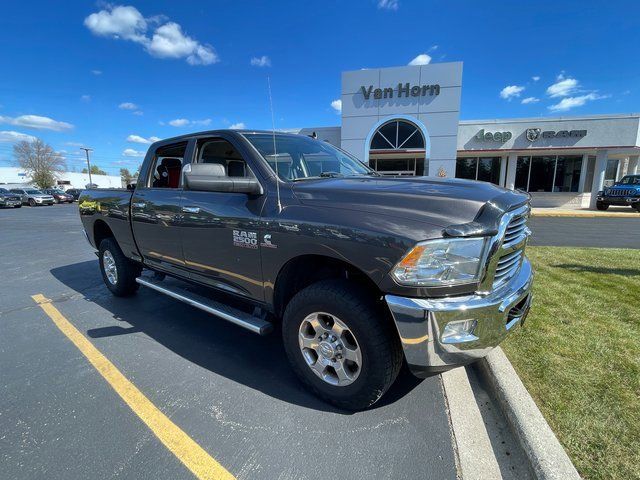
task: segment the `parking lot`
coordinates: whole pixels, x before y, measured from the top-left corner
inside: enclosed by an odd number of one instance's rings
[[[191,474],[130,409],[31,297],[40,294],[51,300],[58,311],[158,408],[236,478],[456,478],[454,454],[440,376],[419,382],[406,374],[373,410],[352,414],[336,410],[306,392],[289,369],[277,335],[260,337],[149,290],[141,289],[133,299],[113,298],[102,284],[95,255],[83,236],[75,204],[44,207],[0,210],[1,260],[0,297],[0,478],[194,478]]]
[[[456,459],[441,378],[436,376],[420,382],[406,373],[374,409],[353,414],[337,410],[311,396],[297,381],[286,362],[278,334],[260,337],[149,290],[141,289],[134,298],[113,298],[102,283],[95,254],[84,238],[75,204],[0,210],[0,365],[0,478],[194,478],[177,455],[162,444],[162,432],[150,430],[116,393],[117,389],[103,378],[57,323],[35,300],[44,297],[76,329],[141,392],[144,398],[225,470],[237,478],[417,478],[456,479]],[[532,221],[534,245],[547,243],[555,219],[539,218]],[[638,235],[640,222],[621,219],[626,224],[606,227],[633,229],[631,235]],[[586,238],[579,228],[567,232],[562,238]]]

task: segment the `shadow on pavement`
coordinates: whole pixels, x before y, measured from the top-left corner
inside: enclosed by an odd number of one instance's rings
[[[283,349],[279,328],[271,335],[262,337],[156,292],[141,288],[137,294],[128,298],[113,297],[102,283],[97,260],[92,260],[51,269],[51,274],[62,283],[111,313],[115,319],[128,323],[126,327],[112,325],[89,329],[85,334],[91,338],[116,337],[136,332],[141,332],[185,359],[215,373],[284,401],[313,409],[348,415],[352,412],[340,410],[324,402],[307,392],[291,371]],[[396,382],[383,398],[372,408],[379,408],[394,402],[414,389],[421,381],[411,375],[405,366]]]

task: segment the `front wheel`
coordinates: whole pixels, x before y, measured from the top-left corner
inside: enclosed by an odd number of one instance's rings
[[[638,202],[634,204],[633,207],[637,212],[640,212],[640,202]]]
[[[597,202],[596,205],[596,209],[602,211],[604,211],[608,209],[609,207],[609,205],[603,202]]]
[[[363,289],[345,280],[326,280],[314,284],[297,293],[286,308],[282,327],[284,346],[289,360],[296,374],[309,389],[326,401],[344,409],[357,410],[369,407],[379,400],[394,382],[402,365],[402,350],[398,336],[385,310],[375,303],[375,299]]]
[[[134,280],[141,274],[141,269],[140,265],[130,260],[124,255],[116,241],[112,238],[106,238],[100,242],[99,251],[99,259],[100,267],[104,283],[115,296],[126,296],[131,295],[137,291],[139,284]]]
[[[30,199],[29,198],[28,203],[31,207],[35,207],[36,205],[36,203],[34,199]]]

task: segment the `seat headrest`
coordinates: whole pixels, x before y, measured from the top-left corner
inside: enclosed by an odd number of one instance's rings
[[[161,166],[168,168],[180,168],[182,164],[180,160],[177,158],[163,158],[162,163],[161,161]]]

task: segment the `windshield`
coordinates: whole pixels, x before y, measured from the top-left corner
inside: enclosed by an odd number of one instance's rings
[[[9,191],[3,188],[0,188],[0,193],[9,193]]]
[[[55,189],[46,191],[47,193],[58,194],[63,194],[65,193],[61,190]]]
[[[275,134],[275,143],[276,151],[274,156],[274,134],[244,134],[245,138],[253,145],[282,180],[289,181],[294,181],[312,178],[343,176],[376,175],[377,174],[355,158],[327,143],[306,136],[284,135]]]
[[[640,185],[640,175],[629,175],[622,178],[619,183],[625,185]]]
[[[38,190],[33,189],[29,189],[25,191],[27,192],[25,193],[34,195],[37,194],[42,194],[42,192]]]

